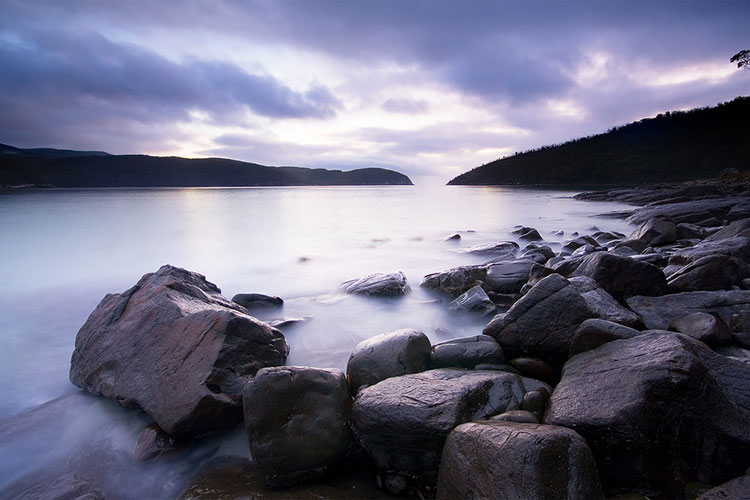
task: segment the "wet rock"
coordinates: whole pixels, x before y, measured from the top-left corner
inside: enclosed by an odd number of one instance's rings
[[[583,245],[575,250],[570,256],[573,257],[584,256],[596,252],[602,252],[606,249],[597,245]]]
[[[382,273],[371,274],[363,278],[350,280],[345,282],[341,285],[346,293],[382,296],[398,296],[403,295],[410,291],[405,274],[400,272],[386,274]]]
[[[716,315],[702,312],[698,312],[675,319],[670,322],[667,330],[683,333],[692,337],[710,346],[726,345],[732,343],[732,337],[730,329],[722,319]]]
[[[441,500],[468,498],[496,499],[527,498],[560,499],[604,499],[597,474],[597,468],[591,452],[583,438],[570,429],[544,425],[490,421],[468,423],[457,427],[447,439],[441,464],[436,499]]]
[[[695,223],[705,227],[716,225],[714,221],[724,220],[732,207],[747,201],[740,197],[727,197],[693,201],[689,201],[656,206],[643,207],[638,209],[626,220],[634,224],[641,224],[653,218],[659,218],[669,220],[676,224],[682,222]],[[701,223],[705,221],[711,221],[708,225]]]
[[[428,369],[430,364],[431,343],[426,335],[421,331],[410,329],[402,329],[368,338],[357,345],[350,355],[347,366],[347,374],[352,394],[356,394],[361,386],[370,386],[388,378],[424,371]]]
[[[175,451],[175,443],[174,438],[170,436],[155,424],[149,424],[138,436],[134,452],[134,462],[139,463],[155,459]]]
[[[719,355],[703,344],[685,335],[665,332],[646,332],[634,338],[612,342],[594,350],[574,356],[565,365],[562,378],[552,395],[545,422],[570,428],[582,435],[591,446],[605,490],[610,494],[636,490],[647,496],[679,497],[685,484],[694,481],[717,484],[743,473],[750,463],[750,387],[745,382],[750,376],[750,366]]]
[[[628,238],[630,240],[639,240],[648,246],[657,246],[670,244],[677,240],[677,229],[676,224],[662,219],[655,218],[651,218],[639,226]]]
[[[577,256],[575,257],[570,257],[558,262],[551,266],[554,271],[564,276],[571,276],[583,260],[583,256]]]
[[[481,286],[476,285],[449,303],[448,308],[453,311],[476,312],[482,314],[490,314],[495,312],[496,306]]]
[[[717,241],[704,241],[697,245],[684,249],[676,251],[670,256],[669,263],[673,265],[686,265],[705,257],[709,257],[719,255],[723,255],[737,259],[744,263],[750,263],[750,238],[738,237],[736,238],[730,238]]]
[[[610,242],[614,240],[617,240],[625,238],[625,235],[621,233],[604,231],[598,231],[591,236],[599,243],[602,244]]]
[[[739,283],[742,278],[746,277],[748,267],[744,265],[739,260],[725,255],[713,255],[700,258],[688,264],[668,277],[668,289],[673,293],[703,290],[726,290]]]
[[[555,385],[559,380],[559,371],[541,359],[524,357],[512,359],[510,364],[519,371],[524,376],[538,380],[540,380],[551,385]]]
[[[596,318],[591,318],[582,322],[576,330],[570,343],[569,352],[569,357],[579,353],[594,349],[604,344],[612,341],[631,338],[640,334],[638,330],[613,322]]]
[[[502,349],[494,338],[484,335],[473,336],[454,339],[434,345],[431,351],[431,368],[437,368],[452,367],[473,368],[478,365],[487,363],[492,364],[504,364]]]
[[[538,417],[532,412],[525,410],[511,410],[494,416],[489,419],[491,421],[495,421],[512,422],[534,424],[539,424],[540,422]]]
[[[457,233],[454,233],[445,240],[448,241],[457,241],[461,240],[461,235]]]
[[[512,233],[518,235],[519,239],[523,240],[532,241],[539,241],[543,239],[539,233],[535,228],[529,227],[520,227],[512,231]]]
[[[478,281],[484,281],[487,274],[487,268],[482,264],[477,266],[462,266],[450,269],[442,272],[429,274],[425,276],[420,286],[456,296],[461,294],[467,291],[477,284]]]
[[[750,309],[746,310],[743,310],[736,314],[731,314],[729,325],[733,333],[734,332],[750,332]]]
[[[580,264],[572,274],[572,276],[587,276],[593,279],[603,289],[616,299],[620,300],[635,295],[663,295],[667,290],[667,281],[662,271],[657,267],[647,263],[625,257],[621,257],[604,252],[598,252],[584,257]]]
[[[521,375],[521,372],[512,366],[508,364],[483,363],[475,365],[474,370],[483,370],[500,371],[514,374]]]
[[[561,254],[565,255],[569,255],[571,254],[580,247],[587,245],[590,245],[594,247],[598,247],[598,242],[594,239],[588,236],[583,236],[567,241],[561,249]]]
[[[483,255],[506,256],[506,255],[513,256],[520,247],[517,243],[510,241],[500,241],[502,242],[491,243],[479,245],[467,248],[464,251],[468,253]]]
[[[614,245],[614,250],[619,250],[624,248],[629,249],[637,254],[645,250],[648,245],[642,240],[638,239],[626,239]]]
[[[553,365],[558,365],[566,360],[574,332],[583,321],[590,318],[600,318],[631,326],[640,325],[640,318],[635,314],[625,309],[604,291],[597,287],[594,281],[586,277],[573,278],[569,281],[556,273],[541,280],[505,313],[496,315],[484,329],[482,333],[494,337],[502,347],[506,357],[537,357]]]
[[[282,318],[264,321],[271,326],[278,328],[284,328],[288,327],[309,321],[313,317],[306,316],[301,317],[296,317]]]
[[[520,405],[520,409],[530,412],[536,417],[540,423],[544,414],[547,403],[550,397],[550,394],[548,390],[544,388],[539,388],[535,390],[527,392],[524,396]]]
[[[261,369],[244,390],[243,399],[245,422],[251,453],[266,484],[273,487],[292,486],[318,478],[340,463],[351,450],[353,441],[348,425],[351,405],[346,377],[340,370],[303,367],[274,367]]]
[[[539,264],[543,264],[555,256],[555,252],[548,246],[537,243],[531,243],[522,249],[522,252],[519,259],[526,260],[531,260]]]
[[[71,361],[70,381],[91,393],[104,396],[128,407],[141,407],[169,435],[196,435],[232,427],[242,420],[241,392],[244,385],[261,367],[284,364],[289,349],[281,332],[246,314],[244,308],[222,297],[219,289],[201,275],[171,266],[163,266],[156,273],[145,274],[134,287],[120,294],[108,294],[91,314],[78,333]]]
[[[714,352],[723,356],[727,358],[730,358],[736,361],[750,365],[750,350],[740,346],[732,345],[722,345],[714,348]]]
[[[717,313],[725,323],[729,323],[733,314],[737,314],[744,310],[750,309],[750,291],[738,290],[728,291],[704,291],[688,292],[666,295],[659,297],[649,297],[635,296],[626,300],[628,307],[643,318],[645,325],[648,329],[665,330],[672,320],[697,312]]]
[[[517,408],[524,394],[529,391],[545,385],[540,382],[500,371],[468,370],[446,368],[427,371],[422,373],[391,378],[361,391],[354,402],[352,417],[353,428],[360,444],[381,470],[401,472],[418,484],[434,485],[445,439],[453,428],[462,423],[483,418]]]
[[[697,239],[701,240],[707,238],[709,234],[708,230],[705,228],[695,224],[685,223],[680,223],[676,225],[677,233],[677,240],[692,239]]]
[[[262,294],[252,293],[247,294],[236,294],[232,299],[232,301],[244,307],[249,310],[251,309],[274,308],[283,306],[284,301],[280,297],[270,296]]]
[[[728,238],[741,237],[750,238],[750,219],[746,218],[744,219],[737,220],[722,228],[720,230],[705,238],[708,241],[717,241]]]
[[[511,260],[495,264],[488,267],[485,282],[492,290],[498,293],[518,293],[529,278],[529,271],[535,262],[531,260]]]
[[[750,349],[750,332],[733,332],[732,335],[733,340],[737,345],[746,349]]]

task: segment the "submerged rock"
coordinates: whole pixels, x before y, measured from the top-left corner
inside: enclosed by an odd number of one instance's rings
[[[369,295],[388,296],[396,296],[403,295],[410,290],[405,273],[400,272],[386,274],[378,273],[369,275],[363,278],[350,280],[341,284],[346,293]]]
[[[474,422],[461,425],[450,434],[446,442],[440,469],[436,499],[443,500],[470,498],[493,499],[501,500],[508,499],[534,498],[555,500],[582,499],[590,500],[604,499],[592,453],[582,437],[570,429],[538,424],[493,421],[489,422]]]
[[[220,290],[201,275],[168,265],[153,273],[144,275],[134,287],[120,294],[107,294],[78,332],[71,361],[70,379],[72,383],[94,394],[101,395],[128,407],[137,406],[149,414],[164,431],[171,435],[197,435],[234,426],[242,420],[241,401],[242,386],[262,367],[284,364],[289,349],[281,332],[246,314],[245,309],[221,296]]]
[[[478,281],[483,281],[486,277],[487,273],[487,269],[485,265],[478,265],[476,266],[462,266],[450,269],[442,272],[429,274],[425,276],[420,286],[453,295],[459,295],[467,291],[476,285]]]
[[[248,309],[275,308],[283,306],[284,302],[280,297],[271,296],[255,293],[248,293],[246,294],[236,294],[232,299],[232,301]]]
[[[519,248],[519,246],[516,242],[510,241],[500,241],[500,242],[478,245],[464,249],[464,252],[482,255],[506,256],[513,256]]]

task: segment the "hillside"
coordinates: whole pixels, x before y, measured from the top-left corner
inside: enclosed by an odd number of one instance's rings
[[[506,157],[476,168],[451,180],[448,185],[627,185],[660,182],[674,182],[715,177],[725,168],[734,168],[741,171],[750,170],[750,97],[738,97],[732,101],[709,108],[702,108],[684,112],[669,112],[620,127],[616,127],[605,133]]]
[[[377,168],[370,168],[347,171],[290,167],[273,167],[222,158],[190,159],[175,157],[158,157],[143,155],[110,155],[106,153],[48,149],[22,149],[0,144],[0,187],[27,186],[70,188],[119,187],[189,187],[244,186],[363,185],[412,185],[411,179],[396,171]]]

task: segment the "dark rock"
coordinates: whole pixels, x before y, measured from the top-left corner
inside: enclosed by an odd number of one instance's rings
[[[450,269],[442,272],[429,274],[425,276],[420,286],[456,296],[461,294],[467,291],[477,284],[478,281],[484,281],[487,274],[487,268],[482,264],[477,266],[463,266]]]
[[[705,238],[708,241],[717,241],[728,238],[741,237],[750,238],[750,219],[743,219],[737,220],[722,228],[720,230]]]
[[[668,221],[656,218],[651,218],[640,225],[628,238],[630,240],[639,240],[648,246],[658,246],[672,243],[677,240],[677,229],[676,224]]]
[[[514,374],[521,375],[520,371],[512,366],[507,364],[486,363],[477,364],[474,368],[476,370],[483,370],[500,371]]]
[[[431,368],[453,367],[472,368],[478,365],[487,363],[492,364],[504,364],[503,351],[494,338],[484,335],[473,336],[454,339],[434,345],[431,351]]]
[[[585,245],[591,245],[594,247],[598,247],[598,242],[592,238],[588,236],[582,236],[566,242],[563,246],[561,250],[561,254],[568,255],[572,253],[577,249]]]
[[[559,371],[554,368],[541,359],[522,357],[511,360],[511,365],[519,371],[524,376],[538,380],[540,380],[551,385],[555,385],[559,380]]]
[[[750,263],[750,238],[739,237],[735,238],[730,238],[717,241],[704,241],[699,244],[692,247],[676,251],[670,256],[669,263],[679,265],[685,265],[706,257],[718,255],[723,255],[735,258],[745,263]]]
[[[744,310],[750,309],[750,291],[732,290],[730,291],[704,291],[688,292],[666,295],[659,297],[649,297],[635,296],[626,300],[628,307],[642,317],[647,329],[665,330],[671,321],[680,317],[696,312],[716,312],[725,323],[729,323],[733,314],[737,314]]]
[[[467,248],[464,251],[468,253],[483,255],[494,255],[496,256],[515,255],[520,246],[516,243],[511,241],[500,241],[502,242],[491,243],[479,245]]]
[[[369,275],[363,278],[350,280],[345,282],[341,285],[346,293],[383,296],[396,296],[403,295],[410,290],[406,277],[403,272],[399,272],[386,274],[378,273]]]
[[[175,443],[174,438],[165,433],[157,424],[150,424],[139,434],[133,455],[136,463],[144,462],[150,460],[160,457],[175,451]]]
[[[668,277],[668,284],[670,292],[674,293],[704,290],[724,290],[730,288],[746,276],[746,267],[737,259],[723,255],[712,255],[697,259]]]
[[[677,203],[672,203],[664,205],[639,208],[626,221],[635,224],[641,224],[653,218],[659,218],[669,220],[675,223],[685,222],[694,223],[707,227],[716,224],[712,221],[708,226],[702,222],[711,220],[716,221],[722,221],[733,207],[747,200],[743,198],[727,197]]]
[[[554,365],[559,365],[567,359],[570,343],[577,328],[584,320],[591,318],[600,318],[631,326],[640,326],[640,318],[635,314],[625,309],[604,291],[597,287],[595,282],[589,278],[583,277],[573,278],[569,281],[556,273],[541,280],[505,313],[496,315],[484,329],[482,333],[494,337],[502,347],[506,358],[523,357],[527,356],[536,357]]]
[[[540,422],[538,417],[531,412],[526,410],[512,410],[493,416],[488,420],[494,421],[515,422],[520,423],[539,424]]]
[[[141,407],[169,435],[197,435],[234,426],[242,420],[241,402],[242,386],[262,367],[284,364],[289,349],[281,332],[246,314],[244,308],[222,297],[219,289],[199,274],[170,266],[164,266],[155,273],[147,274],[132,288],[120,294],[108,294],[91,314],[78,333],[71,361],[70,381],[89,392],[109,398],[123,405]]]
[[[750,309],[746,310],[743,310],[736,314],[731,314],[729,325],[733,333],[734,332],[750,332]]]
[[[454,235],[449,236],[446,240],[447,241],[456,241],[461,240],[461,235],[457,233],[452,234]]]
[[[667,290],[667,281],[662,271],[657,267],[650,264],[625,257],[621,257],[604,252],[598,252],[584,257],[580,264],[572,274],[572,276],[587,276],[593,279],[603,289],[616,299],[620,300],[635,295],[663,295]]]
[[[675,319],[670,322],[668,326],[668,330],[683,333],[692,337],[710,346],[726,345],[732,343],[732,338],[730,329],[722,319],[716,315],[702,312],[697,312],[692,314]]]
[[[717,484],[743,473],[750,463],[750,386],[746,382],[750,376],[750,366],[716,354],[704,344],[685,335],[665,332],[646,332],[634,338],[612,342],[594,350],[574,356],[565,365],[562,378],[552,395],[545,422],[570,428],[581,434],[590,445],[597,462],[603,484],[608,494],[636,490],[644,494],[671,497],[680,496],[685,483],[696,481]]]
[[[614,245],[614,250],[618,250],[623,248],[627,248],[631,250],[636,253],[639,253],[645,250],[648,245],[642,240],[638,239],[626,239]]]
[[[740,346],[732,345],[725,345],[713,348],[715,352],[727,358],[750,365],[750,350],[744,348]]]
[[[352,394],[356,394],[361,386],[370,386],[388,378],[424,371],[428,369],[430,364],[431,343],[428,338],[423,332],[411,329],[403,329],[368,338],[357,345],[350,355],[347,366],[347,374]]]
[[[625,235],[621,233],[602,231],[598,231],[591,235],[597,242],[601,244],[610,242],[614,240],[625,238]]]
[[[562,274],[552,269],[552,268],[537,264],[531,266],[529,270],[529,274],[527,284],[523,287],[528,287],[529,289],[535,285],[544,278],[552,274]]]
[[[585,256],[586,255],[597,252],[602,252],[607,250],[603,247],[591,245],[585,245],[576,249],[571,255],[571,257]]]
[[[647,263],[655,266],[660,268],[664,268],[668,263],[668,257],[662,253],[650,252],[645,254],[636,255],[631,257],[634,261]]]
[[[677,240],[688,239],[698,239],[702,240],[708,237],[709,233],[704,227],[699,226],[695,224],[685,223],[680,223],[676,225],[677,233]]]
[[[591,452],[583,438],[570,429],[545,425],[489,421],[468,423],[457,427],[447,439],[441,464],[436,499],[447,500],[467,498],[502,499],[538,498],[543,499],[604,499],[597,474],[597,469]]]
[[[750,332],[733,332],[732,334],[733,340],[737,345],[746,349],[750,349]]]
[[[638,330],[613,322],[596,318],[591,318],[582,322],[576,330],[570,343],[569,352],[569,357],[579,353],[594,349],[606,343],[616,340],[631,338],[640,334]]]
[[[520,258],[524,260],[532,260],[538,264],[543,264],[555,256],[555,252],[548,246],[536,243],[529,243],[522,251]]]
[[[277,297],[254,293],[249,294],[236,294],[232,299],[232,301],[248,309],[270,308],[281,307],[285,301],[279,297]]]
[[[515,233],[519,235],[519,239],[523,240],[532,241],[540,241],[544,239],[542,237],[535,228],[521,228],[526,230],[525,232]]]
[[[296,485],[322,476],[342,461],[351,450],[353,441],[348,425],[351,405],[346,377],[339,370],[304,367],[275,367],[261,369],[245,388],[243,398],[245,422],[252,457],[268,486],[279,487]]]
[[[520,409],[531,412],[536,417],[539,422],[541,422],[548,401],[550,397],[550,393],[544,388],[540,388],[535,390],[527,392],[524,396],[520,405]]]
[[[583,256],[579,256],[575,257],[571,257],[559,262],[552,265],[552,269],[559,274],[566,276],[571,276],[583,260]]]
[[[448,306],[450,310],[454,311],[477,312],[483,314],[490,314],[495,312],[496,306],[481,286],[476,285],[452,301]]]
[[[485,282],[494,291],[500,293],[518,293],[529,278],[529,271],[535,262],[531,260],[511,260],[495,264],[488,267]]]
[[[391,378],[361,391],[354,402],[352,414],[353,429],[361,445],[381,470],[403,472],[419,484],[434,485],[445,439],[453,428],[462,423],[483,418],[517,408],[524,394],[545,384],[537,381],[498,371],[448,369],[429,370],[422,373]]]
[[[750,498],[750,474],[744,475],[728,481],[718,486],[707,491],[697,498],[697,500],[717,500],[740,499],[746,499]]]
[[[636,251],[626,246],[622,246],[614,248],[610,252],[611,254],[623,257],[633,257],[639,255]]]
[[[276,328],[284,328],[306,322],[312,318],[308,316],[303,317],[293,317],[268,320],[264,321],[268,324]]]

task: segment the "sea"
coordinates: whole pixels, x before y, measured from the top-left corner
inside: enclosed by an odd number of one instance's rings
[[[284,307],[256,313],[261,320],[298,320],[280,328],[292,350],[286,364],[345,369],[349,354],[360,340],[406,327],[421,330],[435,343],[453,338],[479,334],[490,317],[448,311],[449,298],[419,287],[425,275],[458,266],[481,263],[492,257],[466,252],[473,246],[518,238],[512,231],[519,226],[535,227],[556,252],[567,239],[601,229],[629,233],[634,229],[624,219],[605,215],[634,208],[620,203],[574,200],[572,191],[501,187],[421,186],[382,187],[292,187],[156,189],[52,189],[0,191],[0,498],[30,494],[47,483],[59,485],[81,470],[93,470],[91,483],[121,498],[174,498],[201,466],[218,457],[250,457],[242,429],[205,440],[177,457],[147,466],[132,464],[132,451],[139,433],[151,420],[137,409],[124,409],[101,398],[86,395],[67,380],[76,333],[105,294],[123,292],[141,277],[167,263],[203,274],[229,298],[238,293],[261,293],[284,298]],[[398,271],[405,272],[412,291],[399,298],[365,297],[343,294],[340,284],[349,279]],[[461,239],[447,240],[456,233]]]

